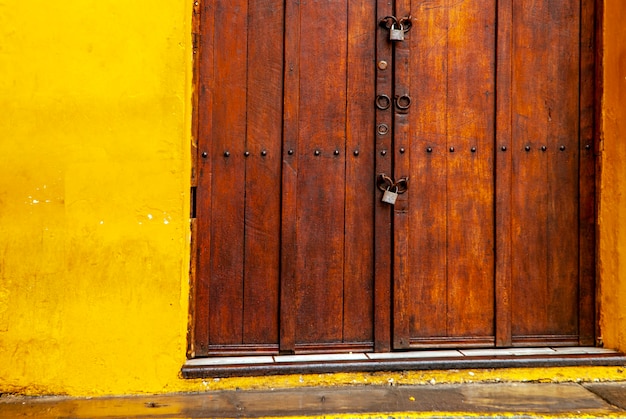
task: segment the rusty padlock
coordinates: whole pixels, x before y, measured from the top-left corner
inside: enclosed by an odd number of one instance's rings
[[[403,25],[399,23],[397,25],[394,21],[390,29],[390,40],[393,41],[404,41],[405,37],[404,36],[404,29]]]

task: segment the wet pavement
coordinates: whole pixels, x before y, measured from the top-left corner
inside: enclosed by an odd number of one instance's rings
[[[259,418],[374,418],[397,419],[430,417],[435,418],[500,418],[626,418],[626,382],[580,384],[506,383],[404,386],[362,386],[322,387],[272,390],[218,391],[203,393],[81,399],[56,397],[28,398],[8,396],[0,397],[0,418]]]

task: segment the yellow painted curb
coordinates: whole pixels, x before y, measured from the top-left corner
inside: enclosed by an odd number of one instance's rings
[[[573,413],[551,414],[521,412],[515,413],[508,412],[494,413],[458,412],[435,412],[404,412],[382,413],[342,414],[315,415],[309,416],[266,416],[256,419],[422,419],[426,418],[433,419],[458,418],[514,418],[533,419],[537,418],[550,419],[561,419],[565,418],[578,419],[624,419],[624,415],[619,413],[581,414]],[[234,418],[222,418],[225,419],[236,419]]]
[[[301,375],[278,375],[254,377],[240,377],[188,380],[186,391],[271,389],[351,385],[423,385],[446,384],[513,382],[542,382],[546,383],[626,381],[626,367],[552,367],[546,368],[477,369],[457,370],[387,372],[359,373],[305,374]]]

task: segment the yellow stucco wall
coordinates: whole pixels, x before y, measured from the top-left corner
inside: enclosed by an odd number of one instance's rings
[[[601,186],[600,191],[601,198],[599,217],[599,248],[600,262],[599,266],[601,305],[600,321],[603,339],[606,346],[620,348],[626,352],[626,24],[626,4],[621,0],[605,0],[604,61],[604,78],[605,90],[603,106],[603,144]]]
[[[186,346],[189,247],[188,216],[191,61],[191,2],[156,0],[148,4],[117,0],[67,0],[59,2],[0,1],[0,393],[95,395],[161,392],[258,385],[286,386],[329,382],[327,377],[287,377],[259,380],[183,380],[178,377]],[[600,248],[604,315],[602,319],[605,343],[626,349],[626,220],[625,142],[620,135],[626,128],[624,9],[621,0],[607,0],[607,38],[614,39],[607,46],[605,148]],[[455,376],[445,373],[414,373],[416,382],[463,380],[463,371]],[[386,381],[390,378],[374,374],[331,378],[330,383]],[[622,374],[614,370],[571,369],[562,373],[570,379],[591,374]],[[535,377],[536,372],[522,371],[496,372],[490,379]]]
[[[147,3],[117,0],[72,0],[37,2],[0,1],[0,391],[16,391],[77,394],[160,390],[175,380],[184,359],[187,317],[189,236],[188,232],[191,36],[191,2],[158,0]]]

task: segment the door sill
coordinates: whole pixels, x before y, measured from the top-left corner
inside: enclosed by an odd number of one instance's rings
[[[198,358],[188,360],[183,366],[181,371],[184,378],[213,378],[241,376],[349,372],[363,372],[417,370],[479,369],[530,367],[585,366],[617,366],[626,365],[626,356],[621,352],[609,349],[590,347],[540,347],[536,348],[478,349],[440,350],[376,353],[359,353],[295,355],[229,357]]]

